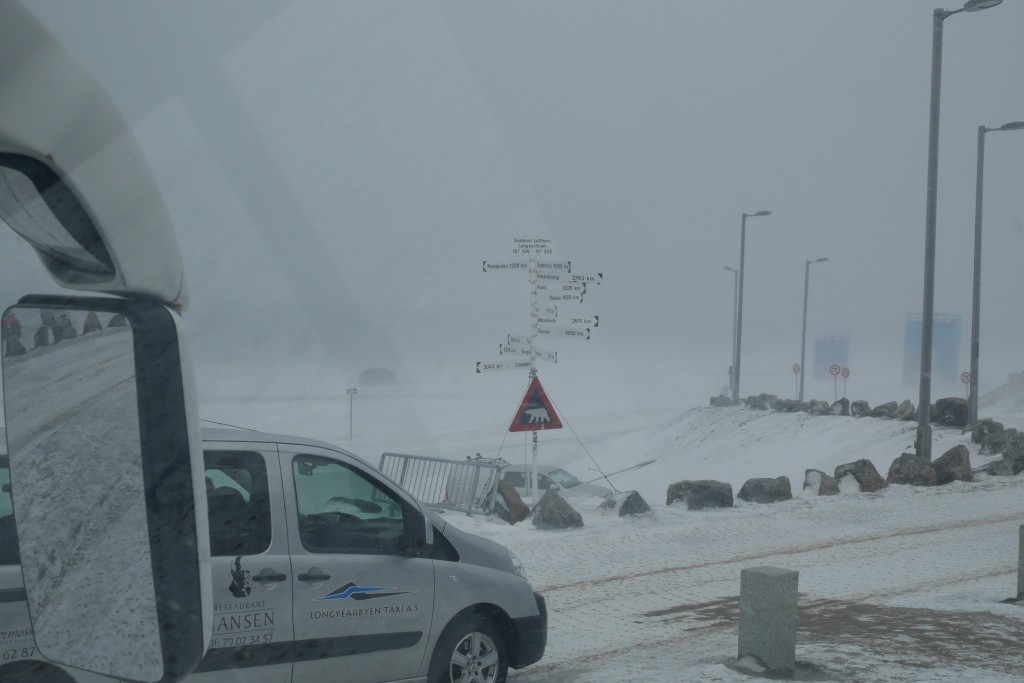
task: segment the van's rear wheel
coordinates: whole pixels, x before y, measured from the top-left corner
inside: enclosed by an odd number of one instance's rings
[[[484,617],[474,614],[461,617],[449,624],[439,639],[432,658],[429,674],[429,683],[505,683],[508,667],[508,662],[504,644],[492,623]]]

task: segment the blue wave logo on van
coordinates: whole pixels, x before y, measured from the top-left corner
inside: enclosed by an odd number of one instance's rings
[[[374,587],[361,587],[354,583],[350,582],[327,595],[316,600],[332,600],[351,599],[359,601],[405,594],[411,591],[399,591],[394,588]]]

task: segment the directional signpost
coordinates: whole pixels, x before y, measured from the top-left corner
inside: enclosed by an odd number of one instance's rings
[[[558,363],[558,353],[537,348],[536,342],[538,335],[548,339],[571,339],[575,341],[589,341],[594,329],[598,328],[599,316],[574,312],[573,305],[582,303],[588,294],[588,288],[603,284],[603,273],[573,273],[571,261],[553,259],[554,250],[551,239],[520,237],[512,239],[511,261],[482,261],[482,273],[527,272],[530,286],[531,331],[529,335],[508,335],[506,341],[499,344],[500,360],[476,363],[476,373],[508,370],[529,369],[531,382],[517,416],[517,421],[527,420],[516,429],[516,420],[510,431],[532,431],[532,468],[529,491],[532,498],[537,491],[538,431],[557,428],[561,425],[539,382],[536,363],[538,359]],[[545,412],[552,420],[543,420]],[[531,422],[533,415],[541,417]]]
[[[841,367],[836,364],[832,364],[829,369],[830,374],[834,377],[834,401],[838,401],[838,376],[841,371]]]
[[[960,377],[962,383],[966,385],[967,397],[969,401],[970,398],[970,390],[971,374],[968,372],[963,372]]]

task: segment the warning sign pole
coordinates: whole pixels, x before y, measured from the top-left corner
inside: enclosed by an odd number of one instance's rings
[[[538,431],[561,428],[561,422],[551,402],[545,392],[538,377],[533,376],[512,422],[509,428],[509,432],[526,431],[532,431],[532,455],[529,473],[528,495],[537,503],[538,483]]]

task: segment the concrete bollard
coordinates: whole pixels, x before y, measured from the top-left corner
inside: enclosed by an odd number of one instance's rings
[[[1017,592],[1017,600],[1021,600],[1024,599],[1024,525],[1019,526],[1019,540],[1018,563]]]
[[[773,567],[763,566],[741,570],[741,583],[738,660],[751,656],[770,672],[791,676],[795,669],[798,572]]]

